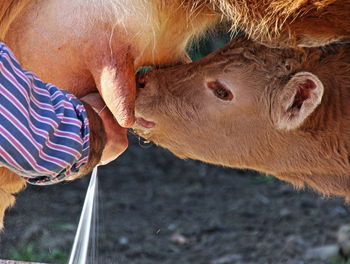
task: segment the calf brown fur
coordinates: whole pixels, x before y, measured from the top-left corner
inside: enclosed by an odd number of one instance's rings
[[[136,132],[147,139],[167,148],[178,156],[236,168],[248,168],[274,175],[299,187],[307,185],[326,195],[340,195],[350,200],[350,44],[334,44],[320,48],[288,49],[270,48],[243,38],[233,42],[222,49],[199,61],[186,65],[154,71],[139,79],[145,87],[139,90],[136,107],[137,121]]]

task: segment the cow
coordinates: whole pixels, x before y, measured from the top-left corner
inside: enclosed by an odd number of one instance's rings
[[[181,158],[189,158],[235,168],[247,168],[275,176],[300,188],[308,185],[324,195],[338,195],[350,200],[350,44],[345,42],[333,44],[318,48],[281,49],[268,47],[242,37],[204,58],[190,64],[156,70],[138,77],[139,87],[136,103],[136,123],[134,127],[135,132],[146,139],[166,148]]]
[[[22,0],[5,0],[0,3],[0,37],[12,49],[24,68],[32,71],[42,79],[70,92],[80,98],[92,92],[99,91],[109,108],[115,115],[119,123],[125,127],[130,127],[134,122],[134,105],[136,90],[135,71],[143,65],[173,65],[186,63],[190,61],[186,51],[187,44],[210,28],[214,26],[219,18],[217,14],[204,6],[193,10],[179,1],[146,1],[142,0],[128,1],[112,1],[54,0],[44,1]],[[0,168],[0,230],[3,225],[3,219],[6,208],[14,204],[15,199],[13,195],[25,187],[25,183],[23,179],[4,168]],[[90,122],[91,126],[98,125]]]

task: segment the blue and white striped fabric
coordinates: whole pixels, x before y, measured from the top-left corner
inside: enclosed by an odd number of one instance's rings
[[[20,175],[31,184],[44,185],[60,182],[73,173],[78,171],[81,166],[87,163],[89,152],[89,125],[86,111],[82,103],[72,95],[65,91],[61,90],[50,84],[44,83],[31,72],[23,70],[8,47],[0,41],[0,166],[6,167]]]

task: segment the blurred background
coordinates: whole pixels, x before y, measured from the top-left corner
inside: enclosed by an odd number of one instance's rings
[[[293,187],[270,176],[260,174],[250,171],[243,171],[214,166],[191,160],[180,160],[167,151],[151,144],[146,144],[138,137],[130,133],[130,147],[120,158],[111,164],[99,169],[99,204],[97,229],[98,243],[92,250],[98,252],[94,263],[147,264],[283,264],[344,264],[350,262],[324,254],[333,248],[327,246],[336,244],[338,228],[350,222],[349,206],[341,199],[323,198],[310,191],[295,191]],[[5,221],[5,231],[0,234],[0,258],[7,259],[56,263],[66,263],[71,249],[79,218],[90,177],[73,182],[44,187],[29,186],[17,196],[17,203],[7,214]],[[229,35],[218,34],[202,41],[189,49],[192,58],[197,59],[220,47],[230,39]]]

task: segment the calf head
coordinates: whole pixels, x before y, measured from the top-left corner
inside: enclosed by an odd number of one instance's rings
[[[239,168],[248,168],[271,174],[290,182],[300,188],[306,184],[327,195],[334,194],[350,198],[350,166],[349,161],[350,129],[350,107],[348,103],[350,99],[350,45],[344,44],[321,48],[297,49],[272,49],[242,38],[232,42],[220,50],[201,60],[185,65],[153,71],[138,78],[140,88],[138,92],[136,107],[137,122],[134,128],[138,134],[168,149],[181,158],[192,158],[215,164]]]

